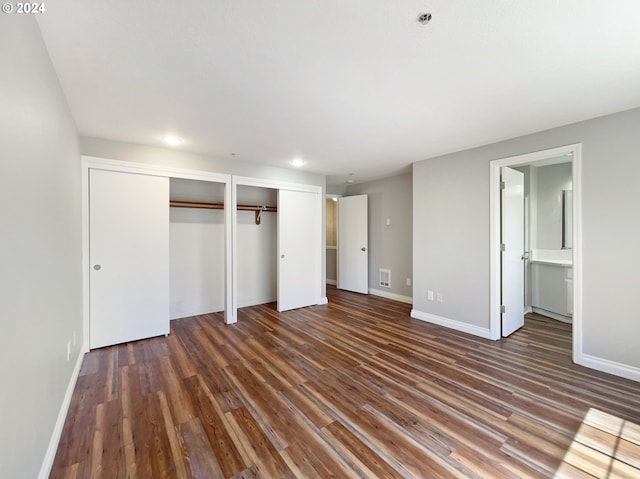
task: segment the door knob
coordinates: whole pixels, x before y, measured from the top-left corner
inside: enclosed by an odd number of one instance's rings
[[[283,253],[281,256],[281,259],[284,259],[285,257],[285,256]]]
[[[93,266],[93,269],[97,271],[99,271],[101,269],[101,265],[97,264]]]
[[[365,252],[363,251],[366,251],[366,249],[367,248],[363,247],[362,246],[361,251]]]

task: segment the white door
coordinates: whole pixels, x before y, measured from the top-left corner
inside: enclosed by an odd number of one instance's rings
[[[321,219],[319,197],[318,193],[286,190],[280,189],[278,193],[278,298],[278,311],[283,311],[318,304],[320,299],[320,251]]]
[[[169,333],[169,178],[91,169],[90,177],[90,348],[96,348]]]
[[[501,260],[502,269],[501,282],[502,305],[504,309],[502,316],[502,336],[508,336],[524,325],[524,174],[508,167],[502,167],[501,174],[504,185],[501,196],[501,241],[503,245]]]
[[[338,198],[337,255],[338,259],[337,272],[337,288],[367,294],[368,293],[368,195],[359,195]]]

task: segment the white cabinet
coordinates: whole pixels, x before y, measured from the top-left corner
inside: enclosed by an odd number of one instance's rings
[[[549,316],[559,320],[570,321],[573,311],[573,287],[572,268],[564,265],[540,262],[532,262],[532,304],[534,312]]]

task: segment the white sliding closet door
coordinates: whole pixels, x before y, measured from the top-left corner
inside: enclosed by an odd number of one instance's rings
[[[320,274],[320,239],[321,221],[318,194],[310,192],[282,190],[278,191],[278,312],[306,306],[318,304],[319,300]]]
[[[169,178],[92,169],[90,173],[90,207],[90,348],[96,348],[170,333],[169,332]]]

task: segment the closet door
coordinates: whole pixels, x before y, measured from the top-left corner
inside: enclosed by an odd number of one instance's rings
[[[320,248],[321,221],[318,194],[309,192],[279,190],[278,195],[278,312],[306,306],[318,304],[319,300],[320,274]]]
[[[169,333],[169,178],[92,169],[90,175],[90,347],[96,348],[165,334]]]

